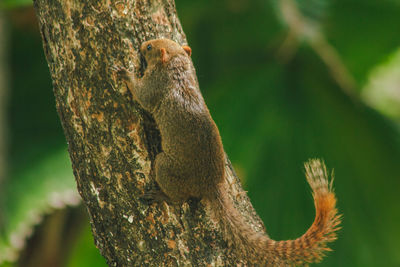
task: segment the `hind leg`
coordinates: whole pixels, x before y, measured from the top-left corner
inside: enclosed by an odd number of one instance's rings
[[[191,185],[187,185],[188,180],[183,173],[180,164],[169,157],[163,152],[161,152],[156,156],[155,163],[155,179],[157,183],[161,190],[161,192],[157,192],[157,190],[153,190],[147,194],[149,197],[148,199],[152,198],[156,201],[178,202],[181,203],[187,200],[190,196],[188,190]]]

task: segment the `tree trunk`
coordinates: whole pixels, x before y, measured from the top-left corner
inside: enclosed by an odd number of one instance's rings
[[[135,102],[126,87],[109,69],[114,65],[124,66],[135,71],[138,75],[143,72],[138,52],[138,48],[143,41],[162,37],[172,39],[181,44],[186,44],[186,39],[177,16],[173,0],[159,0],[147,1],[141,0],[109,1],[87,0],[34,0],[45,52],[53,81],[57,108],[68,143],[71,161],[79,192],[87,206],[96,245],[110,266],[233,266],[240,262],[247,263],[229,250],[217,225],[211,220],[205,207],[201,201],[193,200],[180,206],[170,206],[165,203],[148,205],[141,203],[137,198],[155,184],[149,175],[153,161],[160,148],[159,132],[152,118]],[[231,164],[226,162],[227,179],[231,185],[231,194],[243,214],[256,230],[262,231],[263,225],[257,216],[232,169]]]

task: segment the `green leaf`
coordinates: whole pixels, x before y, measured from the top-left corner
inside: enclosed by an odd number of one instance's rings
[[[400,52],[399,48],[389,59],[388,61],[373,68],[369,75],[368,81],[362,92],[363,99],[370,105],[375,108],[383,114],[399,122],[400,122]]]
[[[16,172],[6,185],[2,190],[4,205],[4,209],[2,214],[5,219],[1,232],[0,241],[0,263],[7,261],[12,261],[16,259],[18,255],[18,251],[24,247],[26,239],[31,235],[34,226],[40,222],[43,216],[55,209],[63,208],[67,205],[76,205],[80,202],[80,198],[77,193],[75,181],[73,177],[69,158],[66,149],[62,149],[51,154],[35,162],[35,164],[25,168],[22,165],[20,171]]]
[[[90,226],[89,222],[87,222],[85,227],[82,232],[79,239],[73,248],[66,265],[68,267],[94,266],[99,267],[103,266],[106,267],[107,265],[105,259],[100,255],[99,250],[95,247],[93,237]]]

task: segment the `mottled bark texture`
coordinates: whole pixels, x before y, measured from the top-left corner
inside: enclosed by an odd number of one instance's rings
[[[143,41],[161,37],[173,39],[181,44],[186,44],[186,39],[177,16],[173,0],[125,0],[121,1],[103,0],[34,0],[46,56],[53,81],[57,108],[68,143],[72,165],[78,188],[90,214],[92,229],[96,245],[110,266],[232,266],[246,261],[228,250],[218,226],[210,219],[209,212],[200,200],[192,200],[180,206],[170,206],[164,203],[149,206],[140,202],[138,197],[155,184],[150,172],[153,159],[160,149],[160,139],[156,125],[150,116],[135,102],[126,87],[109,69],[114,65],[125,66],[139,75],[144,71],[137,49]],[[231,186],[231,194],[243,214],[254,227],[261,231],[263,227],[241,187],[228,161],[226,165],[227,176]]]

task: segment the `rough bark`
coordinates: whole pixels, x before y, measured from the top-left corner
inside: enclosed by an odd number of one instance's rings
[[[230,266],[247,262],[228,250],[217,225],[208,216],[209,212],[200,200],[192,200],[180,206],[170,206],[164,203],[149,206],[140,202],[137,198],[155,183],[149,175],[152,161],[160,148],[160,139],[157,127],[149,114],[143,111],[138,104],[132,101],[132,97],[127,89],[109,69],[114,65],[122,65],[134,70],[139,76],[143,69],[137,49],[143,41],[162,37],[171,39],[186,45],[186,39],[177,16],[173,0],[134,1],[62,0],[34,0],[46,56],[53,81],[57,108],[68,143],[72,165],[78,188],[90,214],[92,229],[96,245],[110,266]],[[256,229],[262,231],[263,227],[233,171],[228,161],[226,167],[227,176],[231,186],[231,194],[243,214]]]

